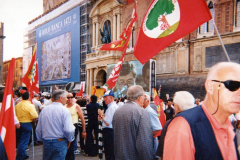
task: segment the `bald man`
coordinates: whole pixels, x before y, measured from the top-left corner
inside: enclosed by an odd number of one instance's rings
[[[202,104],[196,107],[180,113],[173,119],[168,127],[166,136],[164,140],[164,144],[163,159],[172,160],[172,159],[185,160],[201,160],[205,159],[218,160],[224,159],[225,160],[237,160],[237,154],[234,142],[235,133],[234,133],[232,124],[228,118],[231,114],[239,112],[240,106],[240,64],[229,62],[221,62],[210,68],[207,78],[205,82],[206,96]]]

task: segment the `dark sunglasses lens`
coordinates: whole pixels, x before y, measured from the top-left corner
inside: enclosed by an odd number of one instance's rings
[[[235,91],[239,89],[240,87],[240,82],[236,81],[229,80],[224,82],[225,87],[231,91]]]

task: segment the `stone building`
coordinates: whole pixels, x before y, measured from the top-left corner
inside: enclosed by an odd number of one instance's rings
[[[5,37],[3,33],[4,29],[4,23],[0,22],[0,85],[2,85],[3,81],[2,83],[3,77],[3,40]]]
[[[23,67],[22,62],[23,58],[21,57],[17,57],[19,58],[15,58],[14,76],[13,79],[13,88],[16,89],[17,89],[22,86],[21,79],[23,77],[22,72],[22,67],[23,69],[22,65]],[[8,76],[8,71],[10,63],[11,60],[7,60],[9,61],[4,61],[3,64],[3,84],[6,84],[7,74]]]
[[[171,98],[176,91],[185,90],[189,91],[197,98],[203,99],[205,95],[204,82],[209,69],[212,65],[218,62],[227,60],[213,24],[214,20],[230,57],[231,61],[239,63],[240,55],[239,51],[240,49],[240,1],[236,0],[219,0],[215,1],[207,0],[206,1],[212,15],[213,19],[205,23],[193,32],[178,40],[153,57],[156,61],[156,89],[161,85],[161,98],[165,100],[168,93]],[[123,52],[115,51],[100,51],[102,44],[100,30],[104,30],[107,25],[110,28],[111,40],[117,40],[123,29],[126,28],[130,21],[132,12],[134,5],[133,0],[90,0],[87,15],[87,24],[86,29],[82,28],[80,37],[84,37],[87,33],[88,37],[87,46],[84,39],[80,40],[80,46],[81,62],[79,70],[80,73],[79,82],[86,81],[86,94],[90,96],[92,86],[101,86],[107,81],[107,65],[117,63]],[[43,0],[44,13],[29,22],[26,45],[26,49],[33,46],[36,40],[36,28],[48,22],[70,10],[72,8],[78,6],[87,0],[70,1],[54,0]],[[125,61],[132,61],[136,59],[133,53],[134,44],[138,34],[143,17],[152,0],[138,0],[137,10],[138,18],[138,22],[136,22],[125,58]],[[64,86],[66,84],[61,84],[60,88]]]
[[[175,42],[166,48],[154,57],[157,61],[156,66],[156,89],[161,85],[161,98],[165,100],[168,93],[171,98],[176,91],[185,90],[189,91],[197,98],[203,99],[205,95],[204,82],[209,69],[214,64],[221,61],[227,61],[220,42],[213,25],[213,20],[214,20],[230,57],[231,61],[239,63],[240,59],[240,40],[240,1],[230,0],[217,0],[214,5],[212,1],[208,0],[206,1],[212,15],[213,19],[200,26],[198,29]],[[104,21],[109,21],[111,28],[111,32],[112,40],[116,40],[121,33],[123,28],[126,28],[130,21],[134,3],[130,3],[126,0],[99,0],[94,4],[89,16],[91,21],[92,31],[92,44],[91,53],[87,55],[86,63],[87,73],[87,92],[89,95],[91,86],[95,85],[100,86],[104,84],[108,78],[105,78],[106,72],[107,64],[117,63],[121,56],[122,52],[110,51],[102,51],[99,49],[102,45],[99,36],[100,36],[99,29],[103,29],[104,25]],[[138,21],[135,25],[135,29],[133,32],[132,38],[127,51],[125,61],[129,61],[136,60],[132,52],[143,17],[152,0],[138,0],[137,11],[138,17]]]
[[[43,14],[30,21],[27,30],[26,34],[24,35],[25,39],[24,52],[24,64],[28,63],[30,58],[33,51],[33,48],[38,37],[42,36],[44,32],[40,32],[36,33],[38,29],[44,26],[53,23],[54,27],[59,27],[59,25],[65,24],[65,19],[60,18],[69,13],[73,10],[77,8],[79,9],[79,20],[78,18],[79,24],[78,29],[80,33],[79,34],[75,33],[71,33],[71,37],[78,37],[80,40],[80,42],[75,42],[77,45],[71,45],[71,49],[76,48],[80,49],[80,53],[74,53],[75,55],[78,54],[80,61],[77,68],[76,67],[72,68],[71,72],[76,71],[78,72],[79,76],[77,81],[73,81],[77,84],[75,88],[80,89],[80,82],[85,82],[86,73],[85,70],[85,64],[86,56],[90,51],[90,33],[88,33],[89,28],[89,24],[88,17],[91,7],[91,3],[96,2],[93,0],[77,0],[73,1],[67,0],[43,0]],[[54,87],[55,83],[59,89],[64,89],[64,88],[68,81],[63,80],[63,81],[56,80],[52,80],[51,83],[45,84],[40,84],[40,92],[53,92]],[[41,62],[46,61],[46,59],[38,57],[39,68],[41,68]],[[59,28],[47,36],[54,34],[60,30],[63,30],[68,27],[63,26],[65,27]],[[72,15],[72,22],[77,15]],[[28,65],[27,65],[23,68],[25,72]],[[79,58],[77,57],[73,57],[73,61]],[[37,55],[42,54],[40,49]],[[52,25],[50,25],[48,29],[52,29]],[[39,75],[41,80],[41,72]],[[59,21],[56,24],[55,21]],[[71,41],[73,43],[74,43],[73,39]],[[41,44],[38,48],[41,48]],[[75,74],[70,76],[76,76]],[[37,44],[44,43],[41,42]]]

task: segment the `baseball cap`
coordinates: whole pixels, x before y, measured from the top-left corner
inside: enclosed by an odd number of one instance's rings
[[[111,90],[107,90],[109,91],[106,91],[104,95],[103,96],[103,97],[107,96],[111,96],[114,97],[114,92]]]

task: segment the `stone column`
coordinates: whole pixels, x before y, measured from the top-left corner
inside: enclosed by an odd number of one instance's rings
[[[93,23],[93,30],[92,35],[93,33],[92,40],[92,46],[95,47],[96,43],[95,45],[96,40],[94,39],[96,39],[96,35],[95,32],[96,34],[95,23]]]
[[[99,28],[99,23],[97,21],[96,26],[96,46],[98,46],[99,38],[99,33],[100,35]]]
[[[91,68],[90,71],[90,81],[89,92],[89,96],[91,93],[91,89],[93,85],[94,77],[93,72],[93,68]]]
[[[121,25],[120,22],[121,24],[120,20],[120,16],[122,15],[118,14],[117,15],[117,39],[119,37],[121,33],[120,29]]]
[[[113,34],[112,32],[113,36],[113,41],[117,40],[118,39],[120,38],[115,35],[117,35],[116,24],[116,15],[114,15],[113,18]]]
[[[90,71],[91,70],[87,69],[87,85],[86,89],[87,87],[86,91],[87,93],[85,94],[90,95],[89,89],[90,87]]]

